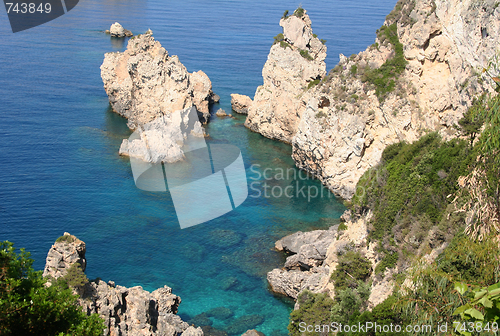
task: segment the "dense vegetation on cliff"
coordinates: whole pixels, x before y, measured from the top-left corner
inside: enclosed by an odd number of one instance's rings
[[[57,281],[48,288],[41,271],[34,271],[32,267],[33,260],[29,258],[30,254],[22,249],[17,252],[11,242],[0,242],[0,335],[10,335],[63,336],[67,335],[78,336],[98,336],[102,335],[104,328],[103,322],[99,316],[95,314],[87,316],[77,304],[77,298],[67,284],[79,283],[78,270],[72,270],[70,278]]]
[[[377,251],[382,259],[374,270],[376,277],[382,277],[387,268],[396,270],[396,286],[392,296],[368,312],[367,306],[369,279],[363,256],[351,251],[339,257],[337,269],[332,276],[336,296],[334,300],[309,292],[298,297],[300,308],[292,313],[289,328],[291,335],[317,335],[327,331],[325,327],[309,332],[300,327],[305,320],[308,324],[329,325],[333,322],[352,325],[369,322],[385,325],[431,325],[433,329],[419,331],[420,336],[440,334],[436,329],[438,325],[447,325],[447,334],[496,334],[492,324],[500,319],[500,311],[496,305],[500,296],[497,284],[500,280],[500,249],[499,244],[500,192],[500,95],[481,96],[457,124],[461,136],[444,142],[437,133],[430,133],[411,144],[402,142],[389,146],[384,150],[380,164],[365,173],[358,183],[358,192],[350,204],[351,210],[360,217],[372,212],[369,224],[369,242],[377,242]],[[389,335],[392,333],[377,333],[374,329],[356,335]],[[471,330],[470,325],[463,322],[482,323],[483,329]],[[491,76],[497,87],[496,92],[500,91],[500,79]],[[439,254],[436,258],[426,258],[431,252]],[[343,331],[338,335],[347,335],[352,333]],[[330,315],[325,319],[325,310]]]

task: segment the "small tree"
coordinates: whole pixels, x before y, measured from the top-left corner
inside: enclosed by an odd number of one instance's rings
[[[32,267],[33,260],[29,258],[30,254],[23,249],[16,252],[11,242],[5,241],[0,243],[0,334],[5,335],[70,336],[100,336],[105,328],[102,319],[96,314],[87,316],[77,304],[77,298],[70,289],[64,288],[57,284],[47,287],[41,271],[34,271]]]
[[[462,135],[469,137],[470,147],[472,148],[475,139],[480,132],[480,130],[484,122],[482,117],[478,114],[479,108],[480,110],[483,103],[484,96],[479,99],[474,101],[471,107],[467,111],[464,115],[463,118],[458,121],[459,129]]]

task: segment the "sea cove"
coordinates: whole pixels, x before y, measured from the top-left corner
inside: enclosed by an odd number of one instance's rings
[[[42,269],[47,251],[56,238],[67,230],[87,242],[88,278],[98,277],[126,286],[140,285],[150,291],[167,284],[183,299],[178,312],[186,320],[210,309],[222,306],[230,307],[237,317],[258,313],[264,319],[257,329],[269,335],[286,331],[291,304],[272,295],[267,289],[266,272],[283,264],[282,255],[273,249],[275,241],[289,233],[329,227],[337,222],[345,207],[333,197],[313,197],[301,194],[291,197],[250,198],[235,211],[211,222],[185,230],[180,230],[168,195],[141,191],[135,188],[128,160],[117,155],[122,140],[130,135],[126,121],[109,110],[99,71],[105,52],[125,49],[126,42],[103,34],[117,20],[136,35],[152,28],[157,40],[173,55],[177,55],[190,71],[204,70],[212,81],[214,92],[221,96],[220,108],[230,111],[230,93],[254,94],[256,87],[262,83],[261,71],[274,36],[280,32],[278,21],[285,9],[293,10],[296,3],[220,2],[209,5],[199,2],[153,2],[134,1],[125,3],[84,1],[66,16],[34,29],[12,34],[5,19],[0,24],[2,43],[1,73],[2,101],[1,162],[0,219],[0,237],[32,252],[36,269]],[[328,41],[327,71],[337,63],[339,52],[348,55],[363,50],[374,41],[375,33],[396,1],[373,2],[361,5],[341,1],[334,4],[327,2],[302,3],[311,17],[315,34]],[[235,119],[213,117],[206,129],[211,143],[232,143],[243,151],[248,177],[285,190],[290,186],[314,189],[325,195],[329,192],[317,180],[276,179],[268,180],[251,169],[258,166],[261,174],[267,169],[286,171],[294,167],[289,145],[266,139],[244,128],[244,116],[235,115]]]

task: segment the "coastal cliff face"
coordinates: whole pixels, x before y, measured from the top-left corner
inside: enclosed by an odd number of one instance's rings
[[[348,58],[341,55],[339,64],[315,86],[306,91],[302,82],[296,80],[303,67],[295,64],[291,71],[275,58],[279,51],[281,59],[286,59],[286,53],[292,53],[291,49],[282,50],[277,44],[273,46],[263,71],[264,85],[258,89],[246,125],[267,137],[292,142],[292,156],[297,166],[315,175],[337,195],[349,200],[354,195],[356,183],[365,171],[379,162],[383,150],[387,145],[404,140],[412,143],[427,131],[438,131],[446,138],[457,132],[452,128],[471,104],[474,96],[491,88],[481,75],[481,71],[496,53],[500,38],[500,8],[492,1],[400,0],[378,33],[375,43],[364,51]],[[285,96],[288,100],[286,110],[279,107]],[[299,49],[299,40],[293,40]]]
[[[248,110],[248,115],[245,124],[248,128],[269,138],[291,143],[297,129],[300,118],[306,106],[306,102],[309,98],[308,87],[312,82],[321,78],[326,75],[326,65],[324,61],[326,57],[326,46],[312,33],[311,20],[304,10],[298,9],[293,15],[281,19],[280,24],[283,29],[283,33],[275,37],[275,43],[271,48],[269,55],[262,72],[264,81],[263,85],[257,88],[253,102]]]
[[[112,281],[107,282],[97,279],[86,283],[78,292],[81,297],[79,301],[84,311],[89,314],[97,313],[104,319],[106,328],[103,335],[116,336],[134,336],[138,335],[151,336],[159,335],[166,336],[203,336],[202,328],[196,328],[183,321],[176,313],[178,307],[181,302],[181,298],[173,294],[171,289],[165,286],[156,290],[151,293],[138,286],[130,288],[115,285]],[[44,276],[49,276],[56,279],[67,274],[67,270],[75,263],[79,263],[84,271],[86,265],[85,252],[85,242],[66,232],[51,248],[48,254],[44,272]]]
[[[134,129],[166,114],[194,106],[206,121],[209,115],[209,105],[213,100],[213,95],[211,81],[203,71],[189,73],[186,68],[179,60],[177,56],[170,56],[160,43],[154,39],[152,31],[148,30],[145,34],[139,35],[129,40],[126,52],[106,53],[101,69],[101,76],[113,110],[128,119],[128,127]]]

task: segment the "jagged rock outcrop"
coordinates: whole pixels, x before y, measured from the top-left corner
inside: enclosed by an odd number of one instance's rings
[[[326,50],[312,33],[308,16],[283,18],[279,23],[283,28],[283,37],[277,36],[263,70],[264,84],[258,88],[246,122],[247,127],[267,137],[292,143],[292,156],[297,166],[319,178],[334,193],[346,199],[354,195],[357,182],[365,171],[379,162],[382,152],[387,145],[403,140],[413,142],[427,131],[438,131],[446,138],[456,133],[454,126],[471,104],[475,96],[494,87],[482,71],[497,52],[500,39],[500,7],[492,0],[478,1],[468,0],[400,0],[379,31],[375,43],[364,51],[348,58],[340,54],[340,63],[325,77],[322,68]],[[307,49],[314,60],[308,62],[299,52]]]
[[[401,0],[391,14],[387,17],[386,28],[394,23],[397,27],[397,35],[402,45],[403,57],[407,64],[400,76],[394,79],[393,90],[384,95],[377,91],[376,85],[372,85],[369,77],[387,61],[395,58],[395,48],[383,32],[379,34],[375,44],[359,54],[349,58],[342,56],[339,64],[315,90],[314,96],[308,101],[306,110],[302,115],[296,135],[293,140],[293,158],[297,166],[315,175],[336,194],[348,200],[354,195],[356,184],[365,171],[379,162],[382,152],[387,145],[403,140],[411,142],[416,140],[426,131],[436,130],[446,137],[456,132],[453,126],[468,108],[477,94],[490,89],[488,82],[476,75],[495,54],[500,40],[500,11],[493,1],[476,2],[469,0],[464,1],[424,0],[411,1]]]
[[[107,282],[97,279],[84,285],[79,302],[85,312],[89,314],[97,313],[104,319],[106,328],[103,335],[116,336],[134,336],[138,335],[151,336],[161,335],[166,336],[203,336],[203,330],[188,325],[176,314],[181,298],[173,294],[171,288],[165,286],[156,290],[151,293],[138,286],[130,288],[115,285],[112,281]],[[85,267],[85,243],[69,233],[65,233],[51,248],[48,254],[44,275],[58,278],[65,275],[67,270],[72,264],[77,262],[81,264],[84,271]]]
[[[133,36],[132,32],[129,30],[124,29],[122,25],[120,23],[116,22],[115,23],[111,25],[110,29],[105,32],[108,33],[113,37],[129,37]]]
[[[267,279],[273,291],[290,297],[296,299],[301,291],[307,289],[318,293],[323,287],[323,283],[329,272],[328,268],[324,267],[317,267],[307,271],[279,269],[274,269],[267,274]]]
[[[248,111],[252,104],[252,99],[249,97],[245,95],[237,94],[231,94],[231,105],[233,110],[238,113],[243,114],[248,114]]]
[[[273,291],[296,299],[298,294],[304,289],[308,289],[314,291],[318,291],[325,286],[325,282],[329,273],[329,267],[323,263],[327,256],[327,251],[329,247],[336,238],[338,225],[336,225],[327,230],[317,230],[304,233],[300,231],[285,237],[276,242],[276,249],[293,254],[287,257],[287,258],[283,269],[275,269],[267,274],[267,279]]]
[[[160,43],[154,39],[152,31],[148,30],[145,34],[139,35],[129,40],[126,51],[106,53],[101,69],[101,76],[113,110],[128,119],[128,127],[134,129],[164,115],[193,106],[197,109],[204,122],[209,118],[209,103],[214,101],[211,82],[207,75],[202,71],[189,73],[186,68],[179,60],[177,56],[170,56]]]
[[[86,258],[85,260],[86,247],[85,243],[76,237],[66,232],[52,245],[49,251],[46,260],[43,276],[46,277],[58,278],[66,275],[69,268],[75,263],[79,263],[83,272],[86,268]]]
[[[283,28],[283,33],[275,38],[275,44],[271,47],[268,59],[263,68],[263,85],[257,88],[252,104],[248,110],[248,115],[245,124],[248,128],[269,138],[291,143],[297,129],[300,118],[308,100],[308,88],[326,75],[326,65],[324,61],[326,57],[326,46],[312,33],[311,20],[304,10],[300,8],[294,14],[280,20],[280,24]]]

